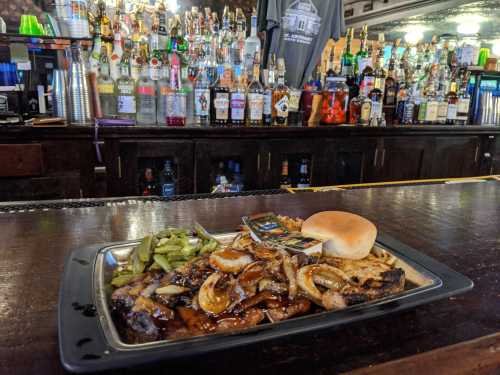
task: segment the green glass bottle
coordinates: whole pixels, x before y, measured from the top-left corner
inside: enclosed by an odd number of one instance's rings
[[[353,28],[348,28],[346,36],[346,47],[344,52],[341,58],[341,64],[342,68],[341,75],[344,77],[354,77],[354,57],[351,52],[351,44],[353,36]]]

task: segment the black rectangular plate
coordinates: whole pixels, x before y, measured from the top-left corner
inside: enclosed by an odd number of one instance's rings
[[[474,286],[471,280],[429,257],[396,240],[384,235],[379,234],[377,242],[403,260],[417,265],[426,270],[442,281],[439,286],[423,290],[418,293],[406,295],[402,298],[388,298],[361,306],[342,310],[309,315],[272,324],[266,324],[238,332],[203,336],[167,342],[163,345],[150,346],[143,349],[115,349],[107,340],[102,329],[105,317],[96,313],[93,283],[95,261],[100,250],[118,243],[89,246],[75,250],[67,260],[60,288],[58,320],[60,356],[62,364],[67,370],[80,373],[127,367],[199,354],[272,339],[291,334],[297,334],[326,328],[343,326],[351,323],[400,311],[467,291]]]

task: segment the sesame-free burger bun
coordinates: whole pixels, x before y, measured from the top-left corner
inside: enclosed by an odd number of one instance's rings
[[[377,234],[377,230],[374,224],[368,220],[358,215],[347,212],[337,211],[325,211],[314,214],[303,222],[301,231],[303,235],[325,241],[323,245],[323,253],[325,256],[338,257],[357,260],[366,257],[370,252],[374,244]]]

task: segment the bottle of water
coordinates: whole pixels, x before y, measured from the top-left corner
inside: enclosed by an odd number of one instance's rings
[[[165,163],[164,169],[161,174],[160,178],[161,192],[162,196],[167,197],[173,197],[176,193],[176,184],[172,167],[172,163],[171,160],[166,160]]]

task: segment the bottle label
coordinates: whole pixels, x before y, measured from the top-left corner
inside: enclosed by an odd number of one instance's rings
[[[209,114],[210,102],[210,90],[208,89],[196,89],[194,90],[195,100],[195,115],[200,116],[208,116]]]
[[[426,117],[427,107],[427,102],[424,102],[420,104],[418,116],[418,121],[420,122],[424,122]]]
[[[343,65],[341,71],[341,75],[344,77],[351,77],[354,75],[353,66],[351,65]]]
[[[469,110],[470,103],[470,99],[468,98],[463,98],[459,100],[458,105],[458,113],[461,114],[468,114]]]
[[[113,80],[117,80],[120,76],[120,64],[119,66],[120,61],[120,57],[116,54],[112,54],[111,56],[110,65],[110,75]]]
[[[138,94],[141,95],[154,96],[155,94],[155,92],[154,87],[146,86],[139,86],[137,89]]]
[[[289,105],[289,110],[292,111],[298,111],[300,106],[300,100],[302,92],[301,90],[292,89],[290,90]]]
[[[141,71],[141,65],[137,63],[133,62],[131,65],[130,73],[132,79],[137,80],[139,79]]]
[[[150,74],[150,78],[155,81],[159,80],[161,76],[162,69],[162,65],[160,60],[154,57],[150,60],[149,72]]]
[[[113,94],[114,90],[113,84],[111,83],[102,83],[98,84],[98,90],[99,94]]]
[[[245,108],[245,94],[241,92],[235,92],[231,94],[231,99],[230,103],[231,109],[231,119],[234,120],[244,120]]]
[[[119,84],[118,87],[118,91],[123,94],[134,94],[134,89],[132,85],[126,84]]]
[[[427,122],[433,122],[437,121],[438,113],[438,102],[432,101],[431,101],[427,103],[427,107],[426,111],[425,120]]]
[[[263,94],[263,115],[271,116],[270,115],[272,114],[272,93],[270,89]]]
[[[380,89],[383,93],[385,90],[385,78],[381,77],[376,77],[374,83],[374,87]]]
[[[136,113],[136,103],[135,96],[131,95],[120,95],[117,100],[118,104],[118,112],[120,113],[129,114]]]
[[[391,87],[387,89],[385,97],[386,97],[386,104],[389,105],[395,105],[396,101],[396,92],[394,87]]]
[[[224,67],[223,73],[221,77],[220,82],[221,86],[231,88],[232,86],[232,69],[229,67]]]
[[[371,117],[372,119],[377,118],[377,119],[382,117],[382,103],[380,102],[372,101],[371,106]]]
[[[364,79],[364,95],[367,96],[375,87],[375,78],[372,76],[366,76]]]
[[[162,186],[162,196],[166,197],[170,197],[174,195],[175,195],[175,184],[173,183],[164,183]]]
[[[449,104],[448,106],[447,119],[450,120],[456,120],[457,116],[457,112],[458,108],[456,104]]]
[[[216,93],[214,101],[215,112],[216,120],[228,120],[229,116],[229,94],[227,93]]]
[[[440,101],[438,108],[438,120],[442,121],[446,120],[447,116],[448,108],[448,103],[445,101],[441,102]]]
[[[178,92],[172,92],[172,91],[167,94],[166,98],[167,110],[167,117],[171,117],[184,118],[186,117],[186,95]]]
[[[283,95],[283,96],[280,100],[276,102],[275,106],[274,106],[277,112],[277,116],[280,117],[288,117],[289,103],[288,105],[289,100],[288,95]]]
[[[262,120],[264,105],[263,95],[259,93],[249,93],[248,95],[249,111],[249,117],[251,121],[258,121]]]
[[[360,120],[364,123],[366,123],[369,121],[371,113],[371,106],[372,108],[371,102],[367,101],[365,101],[361,106],[360,116]]]
[[[406,102],[404,106],[402,122],[405,124],[412,124],[413,122],[413,118],[415,107],[414,103],[410,102]]]

